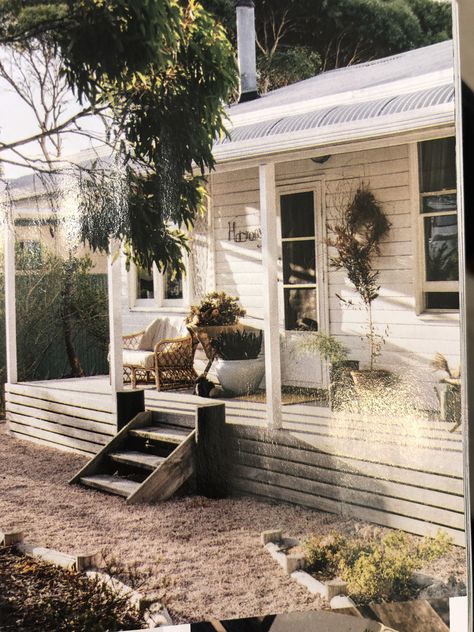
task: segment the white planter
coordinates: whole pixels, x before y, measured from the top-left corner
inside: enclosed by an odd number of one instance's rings
[[[250,360],[223,360],[219,358],[215,364],[215,368],[217,376],[221,385],[226,391],[230,391],[236,394],[248,394],[256,391],[263,378],[265,370],[265,364],[264,357],[260,357]]]

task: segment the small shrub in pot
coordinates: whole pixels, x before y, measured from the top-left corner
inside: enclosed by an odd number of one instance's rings
[[[245,360],[256,359],[260,353],[262,345],[262,334],[261,330],[258,334],[246,330],[242,331],[234,331],[224,332],[212,340],[211,344],[218,358],[225,360]]]

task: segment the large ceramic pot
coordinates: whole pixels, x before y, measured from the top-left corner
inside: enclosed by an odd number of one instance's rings
[[[263,378],[265,370],[265,364],[264,357],[259,357],[255,359],[235,360],[224,360],[220,358],[215,362],[215,370],[220,383],[224,390],[240,395],[255,392],[258,388]]]
[[[394,376],[390,371],[382,369],[374,369],[372,370],[361,370],[351,371],[351,375],[354,381],[356,389],[362,391],[368,391],[375,390],[386,387],[392,386],[394,382]]]
[[[354,382],[351,373],[359,370],[359,361],[353,360],[345,360],[338,363],[331,363],[329,370],[330,377],[329,394],[329,400],[331,409],[336,410],[349,407],[354,400],[355,393],[354,390]]]

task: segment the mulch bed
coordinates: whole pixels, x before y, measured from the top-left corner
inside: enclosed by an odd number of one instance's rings
[[[117,596],[101,584],[92,581],[81,573],[71,572],[41,561],[21,555],[10,548],[2,547],[0,551],[0,632],[102,632],[145,627],[142,619],[129,605],[125,598]]]

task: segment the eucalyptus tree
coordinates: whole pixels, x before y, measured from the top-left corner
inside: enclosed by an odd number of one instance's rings
[[[191,227],[198,213],[203,210],[205,201],[204,174],[214,166],[212,147],[216,137],[226,133],[224,107],[237,85],[237,70],[233,51],[223,29],[201,5],[193,0],[80,0],[74,1],[3,0],[0,4],[0,46],[21,50],[35,43],[47,43],[56,54],[69,87],[82,107],[73,117],[32,136],[0,144],[0,159],[9,151],[17,151],[33,140],[62,133],[82,117],[99,112],[106,113],[110,123],[108,141],[115,147],[114,165],[97,163],[81,167],[78,174],[81,194],[79,205],[84,217],[81,235],[95,249],[107,251],[110,237],[121,239],[128,256],[142,266],[181,267],[182,251],[188,246],[184,229]],[[37,172],[45,169],[31,160],[30,167]]]

